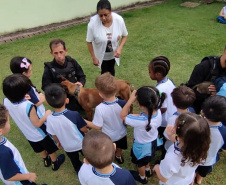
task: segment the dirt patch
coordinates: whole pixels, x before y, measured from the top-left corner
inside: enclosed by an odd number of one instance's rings
[[[59,23],[50,24],[45,26],[42,26],[24,30],[11,33],[3,35],[0,36],[0,44],[2,44],[25,38],[28,38],[37,35],[42,34],[56,30],[57,30],[80,24],[83,23],[88,22],[90,18],[90,16],[85,16],[87,17],[78,18],[63,22]],[[114,11],[118,13],[125,12],[132,10],[138,9],[146,7],[151,6],[162,3],[163,2],[167,0],[158,0],[160,1],[153,0],[155,1],[150,1],[139,3],[134,4],[126,7],[119,8],[115,10]]]
[[[195,7],[199,5],[200,5],[200,3],[190,2],[185,2],[181,4],[181,6],[190,7]]]

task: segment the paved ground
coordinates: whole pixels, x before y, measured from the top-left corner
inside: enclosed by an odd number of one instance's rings
[[[0,36],[0,44],[2,44],[25,38],[31,37],[37,35],[42,34],[53,31],[53,30],[57,30],[72,26],[80,24],[86,22],[88,22],[90,18],[90,16],[86,16],[86,17],[79,18],[59,23],[49,24],[51,25],[42,26],[25,30],[12,33],[3,35]],[[155,1],[151,1],[140,3],[135,4],[130,6],[117,9],[114,11],[119,13],[121,12],[124,12],[132,10],[146,7],[151,6],[162,3],[163,2],[167,0],[153,0]]]

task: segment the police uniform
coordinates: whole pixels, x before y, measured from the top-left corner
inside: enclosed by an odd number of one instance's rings
[[[65,62],[63,66],[58,64],[55,60],[55,59],[51,62],[46,62],[44,68],[44,72],[42,78],[42,90],[46,90],[45,89],[49,84],[56,83],[61,83],[62,81],[62,76],[68,80],[73,83],[79,82],[83,84],[84,87],[86,81],[86,77],[81,67],[77,62],[77,61],[69,56],[66,56],[65,58]],[[77,100],[74,96],[69,96],[69,104],[66,105],[67,108],[71,110],[80,110],[82,109]]]

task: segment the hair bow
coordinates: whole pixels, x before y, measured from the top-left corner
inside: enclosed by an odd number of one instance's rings
[[[30,64],[27,60],[27,58],[23,58],[22,61],[21,65],[20,63],[20,68],[24,68],[28,69],[30,65]]]

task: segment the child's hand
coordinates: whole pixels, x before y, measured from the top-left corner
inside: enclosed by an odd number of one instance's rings
[[[136,92],[138,91],[134,90],[130,96],[129,100],[127,101],[130,101],[132,104],[136,99]]]
[[[29,173],[28,176],[29,174],[29,179],[28,180],[32,182],[35,182],[37,179],[36,173]]]
[[[60,150],[62,147],[61,143],[59,142],[58,141],[57,146]]]
[[[24,98],[27,100],[30,100],[31,98],[29,94],[26,94]]]
[[[52,111],[50,110],[46,110],[45,114],[48,115],[52,114]]]
[[[169,138],[171,138],[175,133],[175,129],[173,125],[170,125],[168,124],[165,130],[165,131]]]
[[[38,95],[40,103],[41,102],[45,102],[46,101],[45,96],[43,93],[39,93]]]

